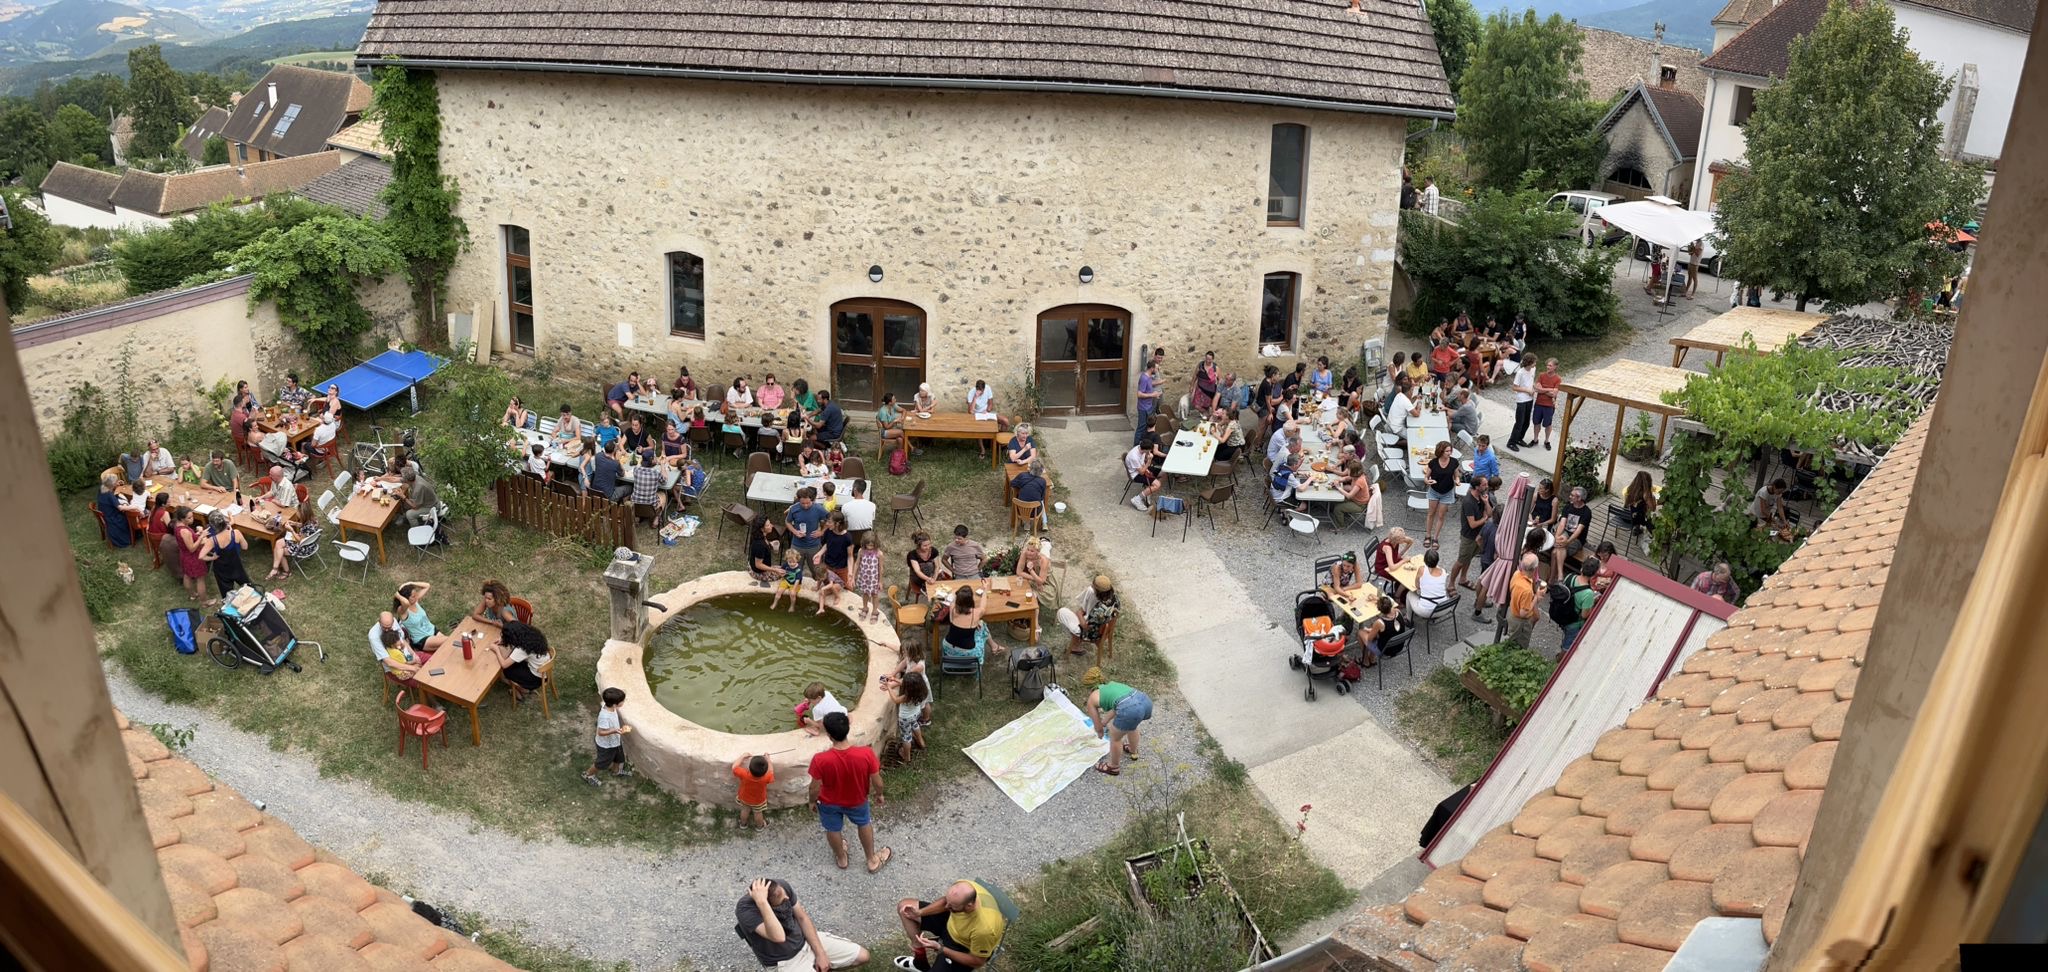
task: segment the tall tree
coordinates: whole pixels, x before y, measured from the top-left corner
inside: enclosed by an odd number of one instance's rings
[[[392,178],[382,197],[388,209],[383,224],[393,246],[403,256],[419,334],[424,338],[437,333],[438,304],[453,260],[468,244],[467,226],[454,211],[461,195],[454,179],[442,174],[439,162],[440,128],[437,87],[432,73],[388,66],[376,72],[369,118],[381,121],[381,136],[391,151]]]
[[[1427,12],[1450,88],[1455,93],[1459,91],[1461,77],[1482,37],[1482,23],[1469,0],[1431,0],[1427,7]]]
[[[12,229],[0,230],[0,296],[4,296],[6,305],[17,311],[25,306],[29,291],[28,279],[47,272],[61,250],[61,240],[42,214],[25,204],[26,192],[9,192],[5,199],[12,222]]]
[[[221,75],[205,71],[197,71],[185,75],[188,87],[201,104],[226,108],[230,106],[231,96],[236,92]]]
[[[223,136],[216,135],[208,138],[204,143],[201,164],[206,166],[225,164],[230,160],[227,140]]]
[[[152,44],[131,50],[128,55],[130,78],[128,94],[132,107],[134,134],[128,154],[136,158],[163,158],[176,150],[182,127],[191,117],[192,106],[185,79],[164,60],[160,46]]]
[[[1984,190],[1980,172],[1942,157],[1943,127],[1937,118],[1951,87],[1935,67],[1917,57],[1887,4],[1853,6],[1835,0],[1814,31],[1794,43],[1785,79],[1758,94],[1745,128],[1747,166],[1725,176],[1720,192],[1718,224],[1726,239],[1725,262],[1742,282],[1798,295],[1801,310],[1811,301],[1835,309],[1914,292],[1936,291],[1961,268],[1961,257],[1930,235],[1930,223],[1956,225],[1973,217]]]
[[[66,104],[58,108],[50,124],[50,141],[53,159],[85,165],[104,165],[112,163],[112,155],[108,125],[85,108],[72,104]]]
[[[1483,185],[1510,190],[1525,181],[1538,187],[1563,188],[1590,184],[1603,153],[1603,141],[1595,126],[1602,106],[1587,99],[1587,87],[1577,74],[1582,45],[1576,27],[1556,15],[1540,20],[1531,9],[1519,14],[1497,13],[1489,16],[1483,37],[1460,76],[1457,125]]]
[[[0,114],[0,182],[19,176],[32,185],[38,182],[53,162],[48,126],[40,112],[28,105],[18,105]]]

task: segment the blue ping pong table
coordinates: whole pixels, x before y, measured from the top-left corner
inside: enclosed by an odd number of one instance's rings
[[[413,413],[418,411],[417,384],[436,372],[444,363],[443,359],[419,350],[406,351],[388,350],[373,358],[315,386],[319,391],[331,384],[337,386],[343,403],[359,410],[368,410],[388,401],[402,392],[407,394]]]

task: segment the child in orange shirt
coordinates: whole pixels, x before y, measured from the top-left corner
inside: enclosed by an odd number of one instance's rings
[[[775,778],[767,757],[744,753],[732,764],[732,773],[738,780],[737,801],[742,808],[740,822],[742,826],[763,827],[766,823],[765,812],[767,801],[767,787]]]

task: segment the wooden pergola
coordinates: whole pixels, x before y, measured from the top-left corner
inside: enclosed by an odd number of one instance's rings
[[[1669,341],[1674,347],[1672,367],[1681,367],[1689,349],[1714,352],[1716,366],[1722,364],[1728,351],[1743,350],[1745,337],[1752,341],[1758,353],[1769,353],[1782,346],[1793,343],[1828,319],[1824,315],[1779,309],[1743,306],[1732,309]]]
[[[1620,360],[1561,384],[1560,391],[1564,394],[1562,426],[1553,480],[1562,484],[1562,472],[1574,417],[1587,400],[1596,400],[1616,405],[1615,427],[1610,441],[1605,480],[1605,488],[1611,492],[1613,475],[1626,412],[1631,408],[1656,414],[1660,417],[1657,450],[1661,454],[1670,417],[1685,415],[1684,408],[1663,402],[1662,395],[1683,389],[1687,381],[1698,373],[1675,367],[1660,366],[1631,360]]]

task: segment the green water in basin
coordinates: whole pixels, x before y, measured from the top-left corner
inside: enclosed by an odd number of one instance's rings
[[[685,609],[656,632],[645,658],[645,669],[656,700],[683,718],[710,729],[742,734],[781,732],[795,727],[794,711],[808,682],[821,681],[849,710],[857,703],[866,676],[869,656],[866,638],[856,624],[835,612],[815,616],[815,603],[800,601],[797,612],[769,611],[770,596],[739,594],[711,598]]]

